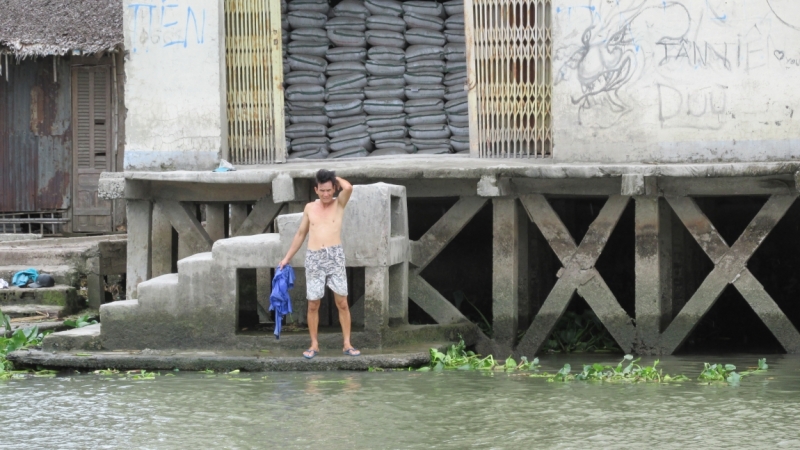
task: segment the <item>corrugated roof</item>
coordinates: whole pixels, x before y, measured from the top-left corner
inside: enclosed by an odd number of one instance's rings
[[[24,57],[67,54],[77,50],[83,53],[96,53],[110,50],[123,46],[123,8],[121,0],[0,0],[0,50],[9,51],[19,57]]]

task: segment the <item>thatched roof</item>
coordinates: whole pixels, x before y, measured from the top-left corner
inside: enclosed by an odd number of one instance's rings
[[[82,53],[97,53],[123,47],[123,8],[121,0],[0,0],[0,50],[12,53],[19,57],[54,55],[64,55],[78,50]]]

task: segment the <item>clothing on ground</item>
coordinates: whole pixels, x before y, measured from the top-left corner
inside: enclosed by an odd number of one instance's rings
[[[23,287],[30,283],[36,282],[38,276],[38,272],[35,268],[31,268],[18,272],[14,274],[12,280],[12,284],[19,287]]]

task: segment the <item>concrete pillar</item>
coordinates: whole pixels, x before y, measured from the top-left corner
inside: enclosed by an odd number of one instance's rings
[[[230,206],[230,236],[235,236],[237,232],[246,219],[247,217],[247,204],[239,203],[231,203]]]
[[[519,317],[518,326],[527,327],[531,322],[533,318],[533,314],[532,299],[530,293],[529,271],[530,273],[529,260],[528,228],[530,220],[527,214],[519,203],[515,201],[517,221],[517,235],[518,281],[518,313]]]
[[[172,272],[172,250],[173,228],[158,202],[153,205],[152,221],[151,244],[151,264],[152,276],[155,277]]]
[[[87,273],[87,284],[88,306],[93,309],[99,309],[105,296],[105,284],[103,275],[101,273],[101,269],[100,256],[88,258],[86,263]]]
[[[392,325],[404,325],[408,323],[408,279],[409,273],[408,262],[403,262],[389,267],[389,283],[390,287],[388,312],[389,314],[389,323]]]
[[[389,287],[390,279],[388,267],[383,266],[381,267],[365,267],[364,323],[364,328],[366,332],[380,333],[388,324],[389,298]]]
[[[638,337],[639,353],[657,353],[660,334],[668,326],[672,316],[672,228],[670,210],[664,199],[653,196],[636,196],[635,201],[635,303],[636,326]]]
[[[520,230],[519,209],[515,198],[494,198],[493,203],[493,258],[492,285],[493,307],[493,337],[500,352],[509,354],[516,340],[519,319],[520,291],[526,289],[521,286],[520,277],[521,256],[527,256],[527,252],[522,250],[520,243]]]
[[[303,325],[307,325],[307,313],[308,303],[307,299],[305,268],[294,267],[295,275],[295,284],[294,289],[290,290],[290,295],[293,307],[293,318],[297,320],[298,324]]]
[[[257,298],[257,311],[259,318],[259,323],[265,323],[270,322],[270,312],[269,312],[271,288],[272,277],[271,268],[256,268]]]
[[[224,228],[225,222],[225,205],[221,203],[205,204],[206,220],[205,230],[213,242],[225,238],[225,232]]]
[[[147,200],[127,200],[126,210],[128,226],[127,236],[127,264],[126,299],[136,299],[138,295],[137,287],[139,283],[148,280],[151,276],[151,248],[150,244],[152,215],[152,203]]]

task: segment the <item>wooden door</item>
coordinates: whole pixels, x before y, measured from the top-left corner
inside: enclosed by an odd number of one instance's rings
[[[73,232],[112,232],[112,202],[98,197],[98,184],[100,173],[111,171],[111,111],[110,70],[108,66],[81,66],[72,68],[73,184],[73,201],[72,226]]]

